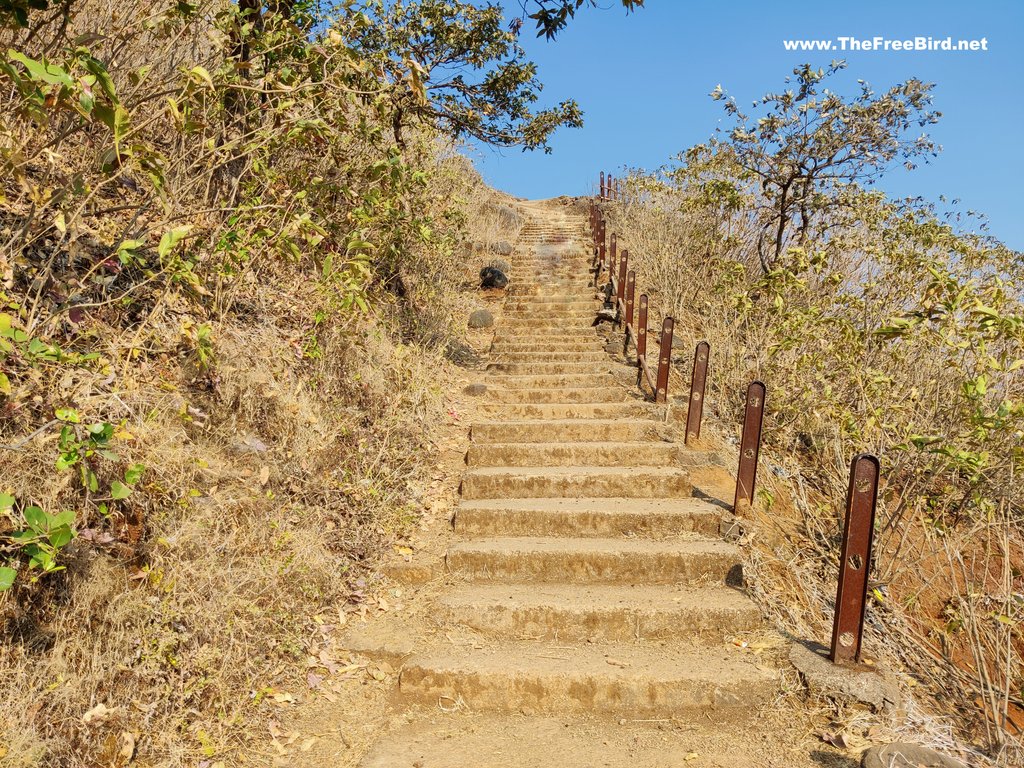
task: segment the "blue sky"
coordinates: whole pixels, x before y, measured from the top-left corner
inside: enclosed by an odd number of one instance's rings
[[[534,198],[587,193],[599,170],[631,166],[655,169],[678,152],[707,139],[723,119],[722,107],[707,96],[719,82],[745,106],[769,90],[782,90],[784,79],[798,63],[825,65],[834,57],[847,59],[849,66],[835,86],[839,93],[852,93],[855,87],[842,87],[862,77],[879,90],[913,76],[935,83],[934,105],[944,116],[929,132],[944,148],[939,157],[911,172],[895,170],[878,185],[892,196],[920,195],[937,202],[940,195],[960,199],[959,210],[973,209],[987,215],[992,233],[1014,248],[1024,250],[1024,145],[1024,1],[1001,0],[828,3],[685,0],[647,0],[649,6],[627,16],[617,0],[600,0],[606,10],[583,10],[554,43],[535,39],[527,21],[521,37],[529,57],[538,63],[545,104],[575,97],[586,115],[584,129],[560,131],[553,139],[553,154],[475,148],[472,153],[478,167],[492,185],[518,196]],[[832,39],[842,36],[869,38],[878,35],[895,39],[919,36],[988,39],[988,52],[786,52],[781,41],[791,38]]]

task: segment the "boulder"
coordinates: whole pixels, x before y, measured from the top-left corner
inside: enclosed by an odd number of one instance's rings
[[[514,249],[512,245],[506,241],[496,241],[490,245],[490,250],[491,252],[500,256],[508,256],[512,254]]]
[[[468,327],[474,329],[480,329],[493,327],[494,322],[494,318],[491,312],[486,309],[478,309],[470,314],[468,321]]]
[[[481,285],[482,288],[490,288],[503,289],[507,286],[509,281],[505,273],[493,267],[485,267],[480,271]]]
[[[918,745],[901,743],[895,743],[879,747],[873,747],[865,752],[862,759],[862,768],[964,768],[965,764],[958,760],[941,754],[932,750]]]

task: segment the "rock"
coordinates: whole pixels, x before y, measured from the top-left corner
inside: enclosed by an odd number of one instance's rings
[[[964,768],[965,764],[958,760],[941,754],[932,750],[918,745],[899,743],[895,743],[879,747],[872,747],[864,753],[862,761],[862,768]]]
[[[508,284],[508,277],[502,272],[492,267],[485,267],[480,271],[481,285],[482,288],[491,288],[504,289]]]
[[[495,259],[490,261],[490,262],[487,266],[498,270],[507,275],[511,273],[511,266],[505,259]]]
[[[479,329],[492,327],[494,323],[494,318],[492,313],[486,309],[478,309],[470,314],[468,321],[468,328]]]
[[[512,254],[514,250],[513,246],[506,241],[496,241],[490,245],[490,250],[491,252],[501,256],[508,256]]]
[[[479,383],[475,383],[467,386],[462,390],[464,394],[472,396],[480,396],[485,394],[488,388],[485,384]]]
[[[233,451],[240,454],[253,453],[265,453],[269,450],[267,445],[261,440],[253,435],[248,435],[243,438],[234,440],[231,445]]]
[[[789,656],[791,662],[801,675],[811,694],[823,696],[851,704],[869,708],[876,712],[888,711],[899,706],[901,699],[899,689],[895,682],[879,670],[862,666],[850,666],[833,664],[828,658],[828,649],[818,643],[794,643]]]
[[[445,356],[454,363],[463,367],[472,367],[480,364],[480,357],[472,347],[459,340],[450,340],[445,347]]]
[[[496,210],[501,226],[507,229],[519,229],[522,225],[522,219],[516,210],[506,205],[498,205]]]

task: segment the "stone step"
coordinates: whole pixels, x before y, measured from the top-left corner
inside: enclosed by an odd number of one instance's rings
[[[506,390],[541,388],[606,388],[615,386],[617,382],[611,373],[593,374],[539,375],[510,375],[495,373],[490,377],[489,384],[495,389],[502,388]]]
[[[548,350],[515,352],[502,350],[500,354],[492,351],[490,361],[494,363],[501,362],[529,362],[533,361],[540,362],[599,362],[608,360],[608,354],[601,349],[590,349],[592,350],[567,352]]]
[[[660,406],[640,400],[624,402],[570,403],[517,403],[485,402],[480,404],[479,409],[481,415],[497,418],[520,419],[609,419],[652,416],[661,410]]]
[[[463,537],[504,537],[519,536],[536,537],[563,536],[579,538],[648,537],[663,537],[691,533],[707,536],[718,536],[724,509],[697,498],[674,499],[594,498],[569,499],[563,498],[522,498],[493,500],[465,500],[455,509],[454,524],[456,532]]]
[[[556,467],[536,466],[524,467],[472,468],[463,473],[461,487],[462,499],[479,499],[543,497],[594,498],[611,497],[658,498],[683,498],[691,496],[692,488],[688,473],[682,469],[649,467]]]
[[[593,441],[597,442],[620,441],[631,442],[659,439],[659,427],[663,429],[664,425],[652,419],[567,419],[557,420],[485,421],[474,423],[471,428],[471,439],[477,443],[548,442]]]
[[[530,374],[602,374],[611,372],[614,364],[606,355],[607,362],[592,361],[574,362],[489,362],[486,369],[491,372],[502,372],[515,375]]]
[[[544,466],[590,466],[595,467],[622,466],[688,467],[707,463],[706,455],[690,450],[681,444],[645,441],[641,442],[621,442],[476,444],[469,447],[467,454],[467,465],[474,467]]]
[[[492,345],[505,344],[513,347],[535,345],[547,346],[579,344],[587,345],[596,343],[603,346],[605,341],[591,325],[586,328],[574,331],[556,331],[545,333],[538,333],[534,331],[514,331],[516,329],[502,328],[494,334]]]
[[[528,342],[520,341],[516,342],[492,341],[491,354],[498,355],[532,353],[551,353],[563,355],[570,355],[587,352],[604,352],[604,344],[593,334],[587,341],[574,341],[552,342],[540,341]]]
[[[573,716],[564,713],[541,715],[465,712],[422,718],[391,730],[358,764],[358,768],[567,768],[719,768],[758,768],[781,765],[764,755],[764,743],[771,730],[770,717],[762,724],[749,724],[738,738],[736,727],[726,727],[702,717],[687,720],[684,727],[672,727],[664,721],[635,718],[623,712],[627,725],[610,725],[607,717]],[[791,750],[784,764],[786,768],[821,768],[820,751],[817,761]]]
[[[590,713],[637,718],[733,718],[752,715],[755,707],[774,693],[778,684],[778,672],[755,663],[755,657],[724,645],[714,648],[697,646],[589,645],[569,649],[557,643],[519,642],[481,648],[453,647],[407,659],[399,678],[399,691],[404,699],[436,707],[439,702],[460,703],[475,711]]]
[[[593,333],[596,327],[592,319],[567,319],[558,323],[544,318],[518,318],[514,321],[502,322],[502,331],[514,336],[531,335],[538,337],[574,335],[580,335],[588,332]]]
[[[461,584],[439,598],[440,618],[463,625],[487,636],[505,638],[603,642],[693,639],[721,641],[728,635],[755,629],[760,625],[760,613],[752,601],[740,591],[723,585],[702,588],[646,585],[482,584]]]
[[[505,581],[559,583],[687,584],[698,580],[739,585],[742,579],[741,554],[736,546],[722,541],[680,538],[661,540],[636,539],[518,537],[496,537],[453,543],[446,555],[446,564],[451,571],[475,581]]]
[[[525,307],[518,305],[506,307],[503,316],[503,322],[507,323],[519,319],[535,318],[555,320],[593,318],[599,308],[597,302],[587,302],[587,306],[573,307],[562,310],[540,307]]]
[[[499,403],[598,403],[623,402],[623,392],[619,387],[610,385],[602,387],[551,388],[507,389],[492,388],[487,394],[488,401]]]
[[[507,300],[505,304],[506,313],[513,313],[518,311],[533,312],[538,311],[552,313],[564,314],[576,311],[593,311],[597,304],[597,300],[590,298],[585,299],[573,298],[560,298],[556,300],[547,300],[537,297],[532,297],[526,300]]]

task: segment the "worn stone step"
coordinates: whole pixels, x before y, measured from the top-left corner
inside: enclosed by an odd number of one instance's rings
[[[523,279],[510,284],[506,289],[506,295],[512,297],[521,297],[551,295],[576,296],[580,298],[588,298],[596,295],[592,277],[583,276],[561,277],[554,276],[549,278]]]
[[[559,362],[563,361],[572,362],[600,362],[608,360],[608,354],[601,349],[590,349],[592,350],[566,352],[551,350],[529,351],[509,351],[491,352],[491,362]]]
[[[520,341],[513,343],[502,341],[492,341],[491,351],[492,356],[509,355],[517,355],[527,353],[537,354],[543,353],[566,356],[581,353],[604,352],[604,345],[595,335],[585,341],[574,341],[552,342],[541,341],[527,342]]]
[[[523,498],[491,500],[483,499],[461,501],[454,514],[455,531],[462,537],[504,537],[519,536],[536,537],[563,536],[579,538],[644,537],[663,537],[692,533],[708,536],[718,536],[724,510],[698,498],[669,499],[595,498]]]
[[[504,309],[503,319],[507,323],[520,319],[533,318],[557,321],[565,319],[580,319],[588,317],[593,318],[600,306],[595,302],[587,302],[587,306],[573,307],[562,310],[546,307],[527,307],[520,305],[514,305]]]
[[[611,373],[614,363],[606,356],[606,362],[600,361],[566,362],[526,362],[508,361],[488,362],[487,370],[493,372],[502,372],[516,375],[529,374],[588,374]]]
[[[552,322],[546,319],[538,318],[523,318],[501,324],[501,330],[509,335],[517,336],[532,335],[536,337],[578,335],[589,333],[594,333],[597,327],[592,320],[576,319],[559,322]]]
[[[643,585],[487,584],[474,583],[459,585],[439,598],[440,618],[461,624],[491,637],[573,641],[627,641],[695,639],[721,641],[728,635],[751,630],[760,625],[760,614],[753,602],[739,590],[722,585],[698,588],[669,585]]]
[[[660,432],[665,426],[652,419],[566,419],[552,420],[480,421],[471,426],[472,441],[479,443],[545,442],[594,441],[598,442],[619,441],[630,442],[659,439]]]
[[[536,345],[540,346],[577,344],[590,345],[595,343],[603,345],[605,341],[592,326],[575,331],[557,331],[546,333],[537,333],[536,331],[516,332],[512,329],[503,327],[496,332],[491,344],[498,345],[521,346]]]
[[[773,726],[767,717],[764,723],[746,725],[740,737],[734,724],[738,714],[729,710],[727,727],[702,716],[686,720],[685,727],[667,727],[668,723],[634,718],[624,712],[621,719],[628,719],[627,725],[610,724],[607,717],[595,717],[584,713],[574,716],[563,713],[540,715],[466,712],[419,718],[390,731],[363,759],[358,768],[577,768],[718,768],[765,768],[769,766],[791,768],[821,768],[820,752],[815,752],[816,760],[790,749],[784,764],[765,757],[764,741]]]
[[[699,646],[589,645],[568,649],[557,643],[519,642],[481,648],[453,647],[407,659],[399,678],[399,691],[405,699],[436,706],[438,702],[461,702],[471,710],[555,712],[566,713],[582,712],[637,718],[732,718],[745,715],[775,692],[778,684],[778,672],[755,663],[755,658],[723,644],[713,648]]]
[[[521,419],[608,419],[652,416],[660,410],[660,406],[639,399],[625,402],[569,403],[506,403],[484,402],[478,407],[481,415],[498,418]]]
[[[476,444],[469,447],[467,454],[467,465],[475,467],[544,466],[620,466],[687,467],[707,463],[706,454],[694,452],[681,444],[645,441],[641,442],[620,442]]]
[[[476,581],[505,581],[571,583],[685,584],[700,580],[737,585],[741,582],[742,566],[740,553],[736,546],[722,541],[683,538],[660,540],[638,539],[512,537],[496,537],[454,543],[445,555],[448,568],[455,573]]]
[[[554,301],[534,297],[527,300],[516,300],[506,301],[505,308],[506,313],[525,312],[544,312],[552,314],[565,314],[575,312],[593,312],[597,306],[597,302],[594,298],[580,299],[561,299]]]
[[[489,383],[494,389],[503,388],[507,390],[520,389],[547,388],[605,388],[614,387],[617,382],[614,376],[610,373],[591,374],[537,375],[510,375],[499,373],[495,373],[489,377]]]
[[[615,386],[605,386],[603,387],[577,387],[573,388],[563,387],[552,388],[508,389],[492,388],[487,394],[488,401],[504,403],[601,403],[622,402],[624,398],[622,390]]]
[[[461,491],[463,499],[545,497],[594,498],[627,496],[637,498],[684,498],[691,495],[692,487],[688,474],[684,469],[652,467],[541,467],[524,467],[472,468],[463,473]]]

